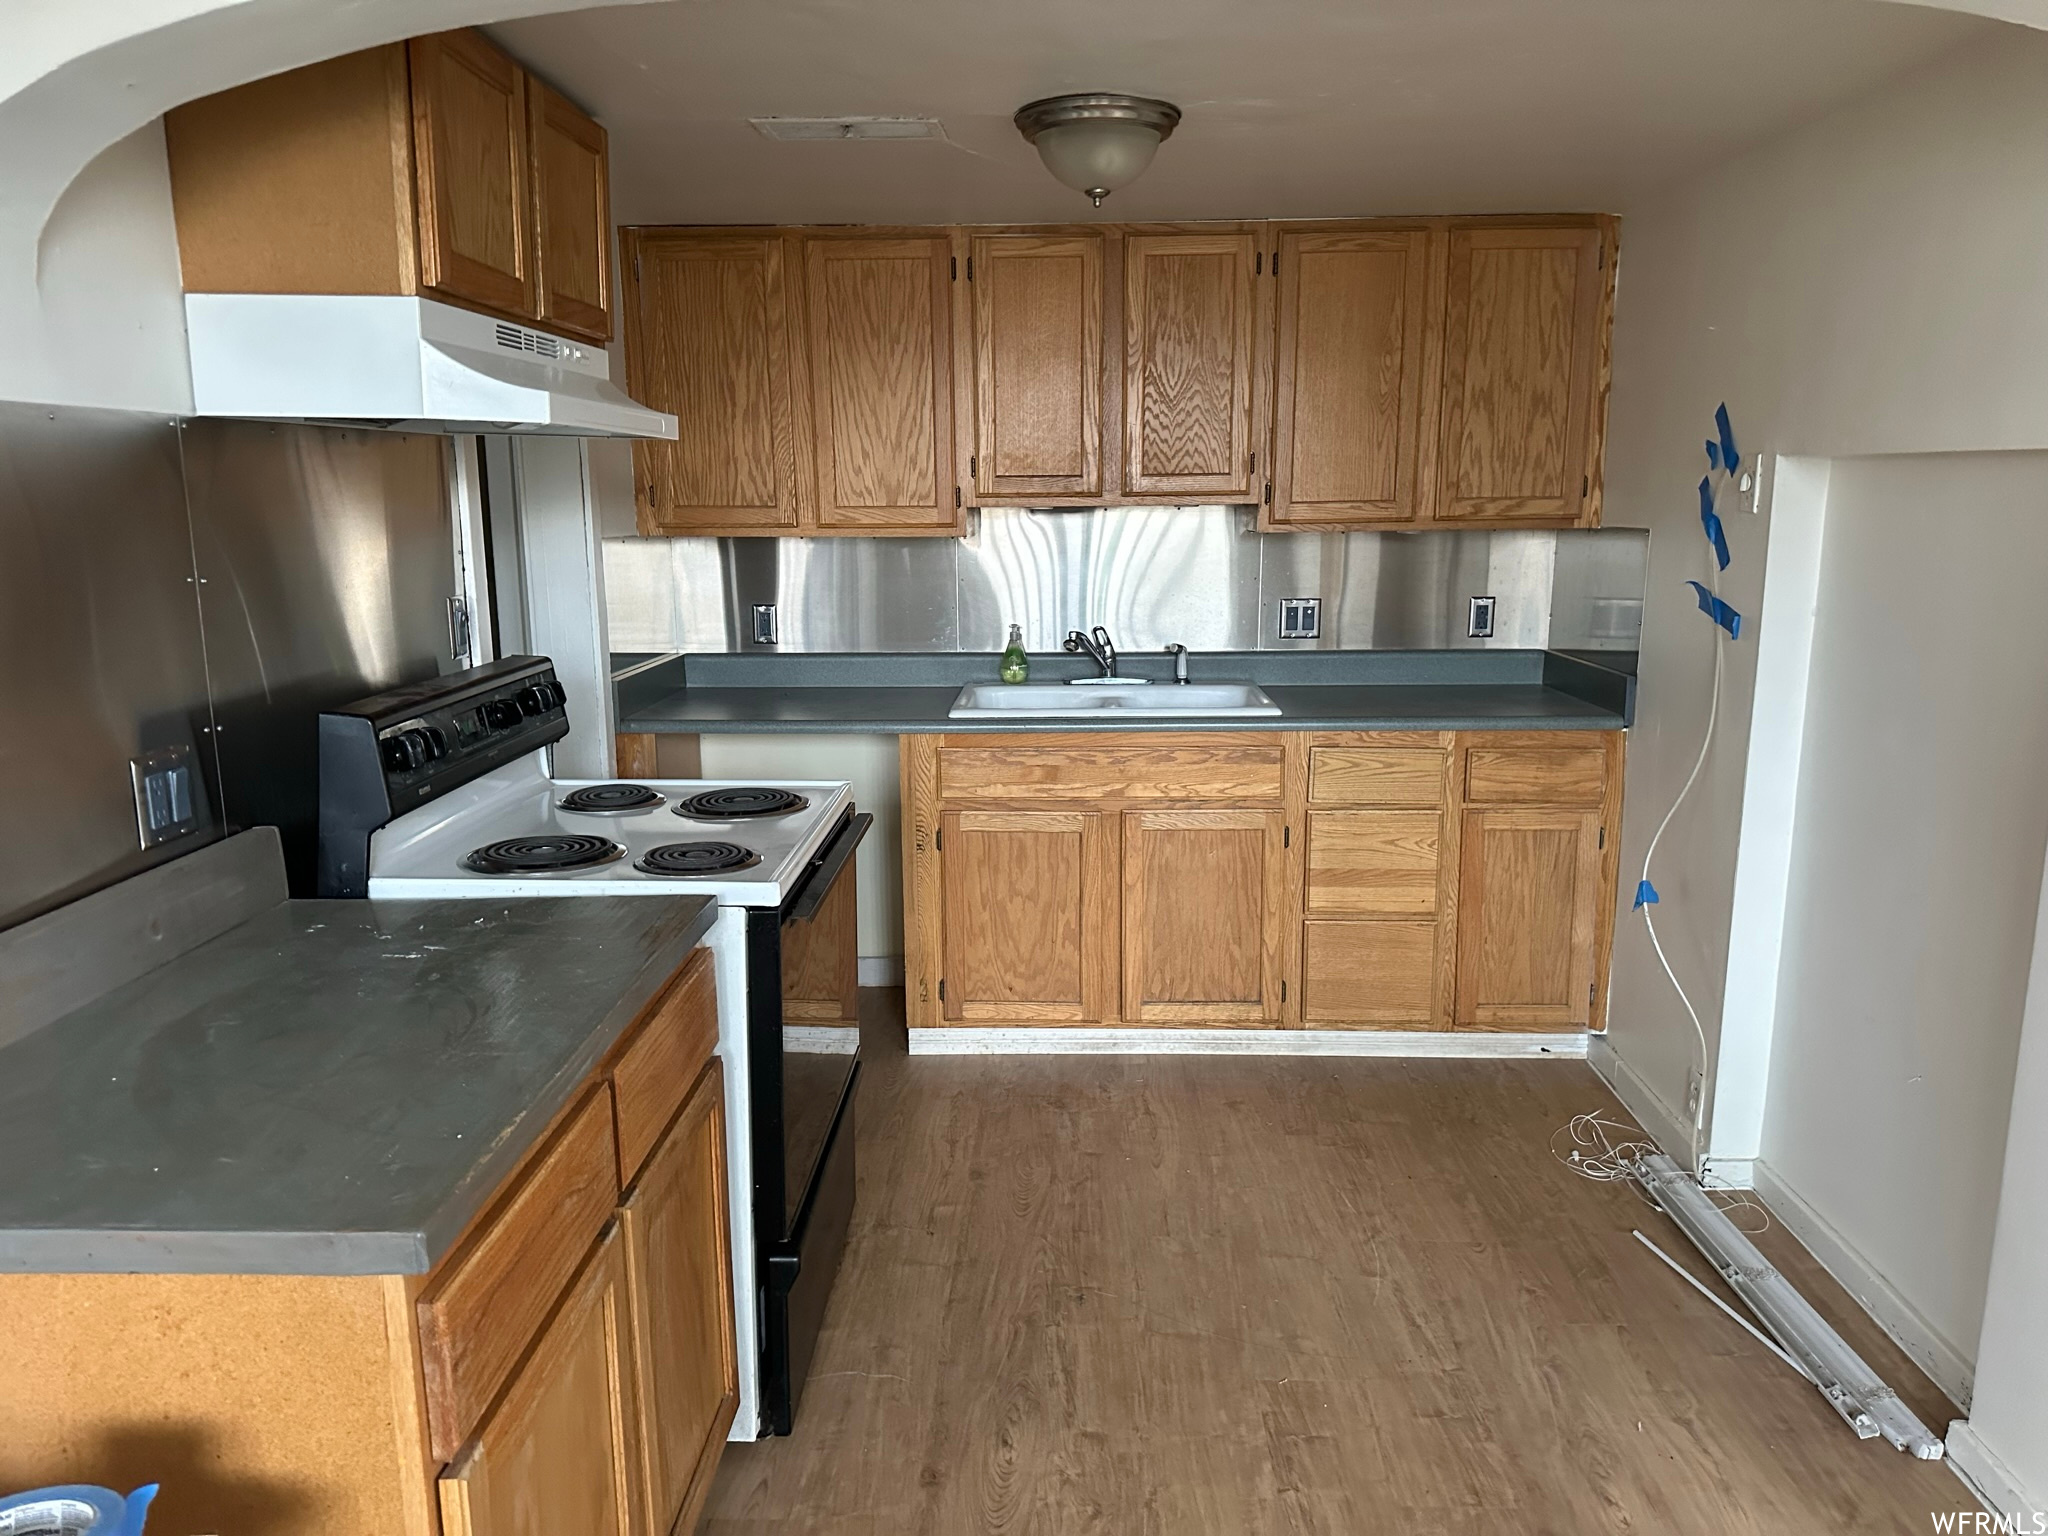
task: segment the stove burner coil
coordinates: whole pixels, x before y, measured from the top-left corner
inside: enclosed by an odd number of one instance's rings
[[[788,790],[768,787],[730,786],[696,793],[680,800],[674,808],[676,814],[687,818],[705,820],[727,820],[788,815],[806,809],[810,803],[805,797]]]
[[[571,834],[554,834],[500,840],[476,849],[463,859],[464,867],[482,874],[509,875],[568,871],[608,863],[624,857],[626,849],[608,838]]]
[[[740,845],[728,842],[706,841],[659,845],[651,849],[635,862],[635,868],[650,875],[685,877],[714,875],[750,868],[760,863],[760,854]]]
[[[567,793],[559,803],[558,809],[571,812],[588,813],[627,812],[656,807],[664,803],[664,796],[646,785],[631,783],[611,783],[577,788]]]

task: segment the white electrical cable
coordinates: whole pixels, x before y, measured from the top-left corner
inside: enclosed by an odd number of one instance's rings
[[[1693,1107],[1693,1118],[1690,1130],[1690,1163],[1696,1178],[1700,1176],[1703,1150],[1701,1144],[1711,1058],[1707,1037],[1699,1014],[1668,959],[1655,928],[1652,912],[1655,903],[1645,903],[1640,909],[1657,959],[1693,1023],[1700,1047],[1700,1089]],[[1724,631],[1718,622],[1713,625],[1714,639],[1712,696],[1700,749],[1688,777],[1651,838],[1643,861],[1641,881],[1649,881],[1651,864],[1663,835],[1695,786],[1709,754],[1718,722],[1718,707],[1724,675]],[[1709,546],[1706,589],[1717,599],[1719,567]]]

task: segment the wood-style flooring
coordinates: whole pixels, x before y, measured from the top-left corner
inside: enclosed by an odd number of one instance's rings
[[[1704,1276],[1686,1240],[1625,1187],[1590,1184],[1552,1161],[1549,1138],[1575,1112],[1620,1109],[1584,1063],[1101,1057],[907,1058],[898,993],[868,993],[858,1203],[850,1244],[792,1438],[729,1447],[701,1529],[709,1536],[1268,1533],[1700,1533],[1927,1532],[1930,1510],[1972,1507],[1951,1471],[1855,1438],[1814,1391],[1670,1273],[1629,1235],[1637,1226]],[[1774,1232],[1763,1246],[1938,1433],[1954,1410],[1794,1243]]]

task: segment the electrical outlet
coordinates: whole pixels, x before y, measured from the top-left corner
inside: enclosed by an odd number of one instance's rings
[[[1494,634],[1496,599],[1493,595],[1475,596],[1468,598],[1468,638],[1491,638]]]
[[[194,765],[190,747],[178,745],[149,752],[130,760],[131,781],[141,848],[147,849],[195,831],[199,822]]]
[[[1688,1083],[1685,1109],[1688,1115],[1696,1117],[1700,1111],[1703,1089],[1703,1076],[1698,1070],[1691,1070],[1688,1075]]]
[[[1283,598],[1279,600],[1278,638],[1282,640],[1320,638],[1320,598]]]

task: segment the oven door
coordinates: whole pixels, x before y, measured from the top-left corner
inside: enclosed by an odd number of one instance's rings
[[[749,1025],[755,1224],[761,1271],[761,1428],[772,1435],[789,1433],[849,1230],[854,1198],[854,1108],[858,1071],[857,905],[853,856],[873,817],[850,812],[833,831],[781,910],[748,911]]]

